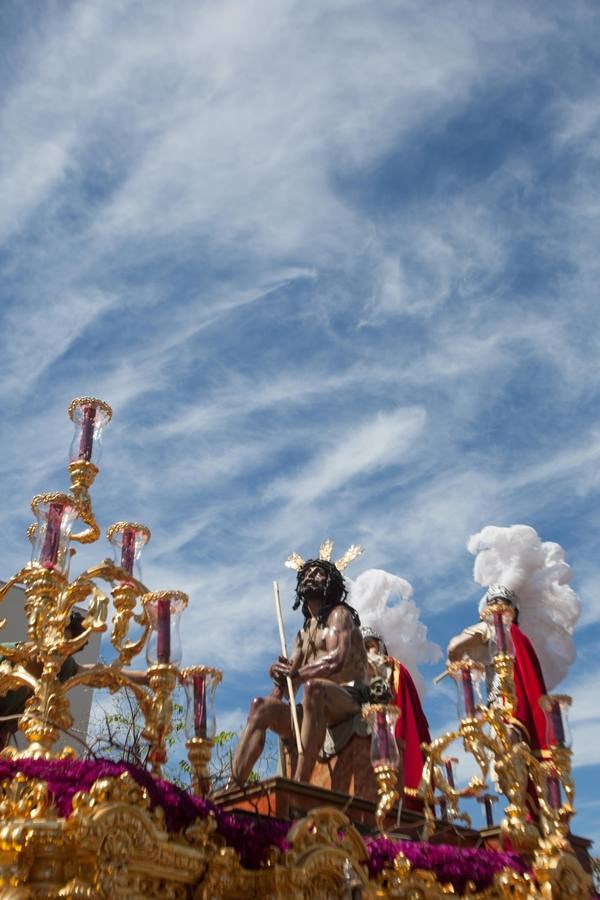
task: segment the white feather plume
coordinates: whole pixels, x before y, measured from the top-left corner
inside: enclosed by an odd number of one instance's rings
[[[404,579],[380,569],[369,569],[362,573],[353,581],[346,577],[345,581],[349,591],[348,601],[357,611],[363,624],[371,627],[382,636],[391,655],[399,660],[409,670],[421,697],[425,692],[425,684],[418,667],[418,663],[436,663],[443,653],[438,645],[427,640],[427,628],[419,619],[420,611],[412,599],[413,587]]]
[[[548,690],[552,690],[565,676],[576,655],[572,632],[581,610],[577,594],[570,586],[571,570],[565,559],[565,552],[559,544],[552,542],[542,542],[534,527],[523,525],[500,527],[490,525],[470,537],[467,547],[474,556],[474,579],[479,585],[502,584],[517,593],[519,612],[519,625],[531,640],[539,657]]]

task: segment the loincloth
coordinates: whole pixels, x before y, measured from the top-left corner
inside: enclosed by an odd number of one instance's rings
[[[363,718],[362,709],[337,725],[327,727],[323,744],[318,755],[319,760],[326,760],[340,753],[355,734],[361,737],[366,737],[370,734],[367,721]],[[389,686],[383,679],[377,677],[366,683],[339,685],[360,707],[372,703],[388,703],[391,697]],[[302,704],[297,704],[298,719],[301,724],[303,711]]]

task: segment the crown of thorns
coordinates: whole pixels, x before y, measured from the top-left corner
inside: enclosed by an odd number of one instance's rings
[[[334,564],[339,571],[343,571],[351,562],[364,552],[364,548],[360,545],[352,544],[346,551]],[[328,538],[320,546],[318,559],[331,563],[333,553],[334,541]],[[285,566],[299,572],[306,562],[298,553],[292,552],[285,562]]]

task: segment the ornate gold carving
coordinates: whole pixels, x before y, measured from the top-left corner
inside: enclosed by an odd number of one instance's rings
[[[10,824],[0,827],[0,897],[25,897],[34,900],[50,897],[104,900],[158,900],[163,897],[233,900],[256,897],[325,900],[350,897],[353,890],[365,900],[387,897],[399,900],[442,900],[455,891],[449,886],[439,882],[433,873],[413,869],[402,854],[373,881],[369,880],[365,864],[368,852],[360,835],[341,811],[319,808],[292,826],[288,835],[289,852],[273,852],[262,870],[244,870],[233,850],[224,846],[212,815],[193,824],[179,837],[165,832],[163,817],[149,810],[149,799],[145,789],[136,784],[127,772],[118,777],[100,778],[89,791],[75,795],[72,814],[67,820],[57,819],[44,786],[20,777],[17,785],[0,785],[0,811],[10,818]],[[547,846],[547,856],[535,859],[536,880],[506,869],[497,875],[489,888],[477,893],[472,886],[461,896],[474,900],[556,900],[586,897],[591,883],[575,857]]]
[[[142,599],[144,605],[162,600],[168,599],[176,601],[181,607],[183,610],[188,604],[188,595],[180,591],[155,591],[146,593]]]
[[[298,864],[310,854],[317,850],[336,848],[352,858],[363,861],[367,859],[367,852],[366,847],[358,832],[351,824],[349,818],[339,811],[328,807],[321,807],[314,810],[305,818],[294,824],[290,830],[288,840],[292,845],[292,849],[287,856],[288,863]]]
[[[68,469],[71,480],[71,491],[79,509],[79,516],[89,528],[77,533],[71,532],[71,540],[81,543],[93,543],[100,537],[100,528],[95,518],[92,507],[91,499],[88,492],[96,477],[99,470],[92,462],[84,460],[75,460],[69,464]]]
[[[483,677],[485,673],[485,668],[483,664],[467,658],[456,662],[449,662],[447,665],[447,670],[450,675],[456,675],[465,670],[472,671]]]
[[[400,853],[394,861],[393,867],[384,870],[377,880],[377,888],[372,892],[367,890],[366,897],[387,897],[396,900],[445,900],[449,895],[456,896],[455,888],[450,884],[440,883],[432,872],[412,868],[410,862]],[[461,896],[467,900],[523,900],[541,900],[541,895],[536,884],[528,874],[522,875],[507,869],[496,874],[490,887],[478,892],[472,882]],[[559,900],[560,895],[549,895]]]
[[[355,559],[364,552],[364,548],[360,545],[356,545],[352,544],[345,552],[335,563],[336,566],[341,572]]]
[[[71,496],[67,494],[59,492],[48,492],[36,495],[32,498],[31,507],[32,512],[36,515],[39,506],[48,503],[61,503],[75,505]]]
[[[300,555],[294,552],[289,555],[284,564],[286,567],[294,569],[296,571],[300,570],[304,564],[304,559]]]
[[[185,836],[173,837],[165,831],[163,814],[158,807],[150,812],[148,794],[126,772],[117,778],[104,778],[97,781],[90,790],[76,795],[73,802],[73,813],[64,824],[64,832],[68,842],[69,866],[65,868],[65,882],[60,897],[78,896],[130,900],[165,897],[184,898],[189,896],[189,891],[205,874],[208,862],[220,847],[219,839],[214,839],[215,822],[211,817],[188,828]]]
[[[79,397],[72,400],[67,410],[70,419],[75,422],[76,420],[76,412],[80,407],[87,406],[93,406],[98,410],[99,408],[105,415],[108,423],[112,417],[112,408],[105,402],[96,398],[90,397]]]
[[[497,653],[493,661],[499,686],[498,700],[490,705],[477,707],[477,716],[463,720],[457,730],[444,735],[425,747],[426,757],[420,789],[425,801],[426,833],[432,834],[434,822],[432,810],[434,799],[433,785],[445,797],[449,818],[459,818],[457,806],[460,797],[477,795],[485,789],[485,780],[493,767],[493,774],[499,789],[509,801],[501,825],[502,836],[518,851],[541,854],[544,859],[551,850],[555,855],[569,851],[568,824],[573,814],[574,785],[571,775],[571,754],[567,748],[552,747],[544,753],[541,761],[521,738],[519,729],[515,726],[514,661],[508,653]],[[461,738],[466,751],[475,757],[483,777],[472,779],[466,790],[456,791],[446,781],[442,753],[456,738]],[[527,807],[527,793],[530,785],[534,787],[539,806],[539,823],[531,822]],[[465,659],[448,665],[449,674],[457,675],[463,670],[481,668],[480,664]],[[554,788],[554,806],[549,799],[550,778],[562,786],[566,799],[561,805],[556,804],[559,788]]]
[[[581,865],[574,855],[546,842],[536,857],[533,870],[540,885],[540,896],[546,900],[568,900],[572,898],[576,900],[589,897],[592,889],[592,878],[583,869]]]
[[[157,778],[162,776],[162,766],[167,760],[166,739],[171,732],[173,707],[172,700],[172,693],[177,681],[177,669],[174,665],[158,663],[148,670],[148,679],[152,695],[150,700],[140,704],[146,720],[144,734],[151,744],[150,759],[153,773]]]
[[[44,783],[21,775],[0,783],[0,900],[41,900],[49,897],[109,900],[179,900],[219,898],[284,897],[293,900],[349,897],[355,889],[363,898],[394,897],[415,900],[446,897],[454,891],[429,872],[414,871],[401,856],[374,881],[369,881],[366,867],[367,851],[361,836],[340,811],[319,808],[290,828],[288,853],[272,849],[262,869],[245,870],[233,849],[225,846],[213,816],[192,823],[183,834],[168,834],[160,806],[151,810],[148,792],[127,774],[103,779],[74,797],[72,815],[61,819]],[[75,754],[71,747],[57,753],[54,747],[57,737],[72,724],[68,693],[80,683],[132,691],[144,716],[154,775],[160,775],[172,722],[172,692],[180,674],[174,665],[158,664],[148,670],[148,687],[129,679],[123,667],[144,647],[151,625],[145,603],[167,597],[184,605],[188,598],[179,592],[148,592],[146,587],[109,559],[71,581],[59,571],[28,563],[0,589],[0,603],[14,584],[24,585],[28,641],[12,648],[0,646],[0,696],[23,686],[30,693],[20,723],[29,745],[22,755],[61,758]],[[491,772],[508,801],[501,832],[518,847],[531,851],[536,879],[507,871],[497,875],[492,886],[478,894],[469,888],[464,896],[479,900],[550,900],[586,896],[590,881],[571,851],[568,833],[574,798],[570,750],[555,746],[536,759],[514,728],[513,660],[506,654],[497,654],[494,664],[500,685],[500,703],[484,708],[426,747],[426,760],[419,790],[429,831],[435,826],[432,810],[435,790],[445,795],[450,820],[469,820],[457,809],[460,797],[476,795],[485,789],[484,779]],[[70,538],[85,544],[100,536],[89,493],[99,470],[92,462],[77,459],[69,465],[71,492],[42,494],[33,499],[34,512],[41,502],[71,502],[87,528]],[[95,632],[105,631],[109,600],[96,583],[99,579],[111,585],[115,610],[112,622],[112,641],[118,655],[113,665],[96,665],[61,683],[62,664]],[[455,738],[477,759],[483,778],[473,777],[466,789],[456,790],[446,781],[443,752]],[[195,738],[187,743],[198,793],[206,790],[211,740]],[[379,826],[395,799],[394,771],[380,767]],[[74,639],[66,634],[74,604],[87,604],[83,633]],[[524,797],[533,783],[540,807],[539,828],[525,819]],[[94,398],[77,398],[68,409],[74,421],[81,407],[91,403],[109,420],[111,407]],[[342,571],[363,549],[354,544],[335,564]],[[136,523],[116,522],[108,531],[110,538],[129,525],[149,536],[149,530]],[[142,626],[142,636],[136,641],[127,640],[132,621]],[[319,558],[332,560],[333,541],[322,543]],[[199,666],[195,670],[221,680],[221,671]],[[286,564],[298,570],[305,561],[293,553]],[[17,751],[5,749],[3,756],[19,756]]]
[[[212,667],[201,665],[184,668],[180,673],[180,681],[184,681],[191,676],[195,674],[202,675],[212,675],[214,679],[214,682],[217,686],[222,680],[223,675],[222,670]]]
[[[339,571],[343,571],[351,562],[364,552],[363,546],[352,544],[345,552],[335,563]],[[321,544],[318,558],[327,561],[331,561],[333,552],[334,543],[332,539],[328,538]],[[288,557],[284,563],[286,567],[299,571],[306,561],[297,553],[293,552]]]
[[[151,530],[146,526],[137,522],[119,521],[116,522],[107,529],[106,536],[107,540],[110,542],[115,535],[129,529],[133,529],[137,532],[142,534],[145,539],[145,544],[151,539]]]
[[[334,543],[332,539],[328,538],[322,542],[320,547],[319,554],[319,558],[326,561],[331,561],[333,551]]]
[[[138,809],[149,809],[149,798],[146,789],[139,785],[127,771],[116,777],[108,777],[96,780],[89,791],[76,793],[72,803],[73,813],[90,813],[98,806],[105,803],[121,803],[128,804]]]
[[[209,767],[213,745],[213,741],[207,738],[193,737],[186,742],[186,748],[188,752],[188,757],[193,774],[192,783],[193,792],[198,796],[205,796],[210,792],[211,782],[209,771]]]
[[[146,610],[142,606],[141,613],[134,615],[137,599],[140,595],[134,584],[129,581],[119,582],[113,589],[112,592],[116,613],[113,619],[113,628],[111,638],[111,642],[119,654],[119,665],[128,665],[133,657],[140,653],[146,643],[151,625]],[[132,617],[143,628],[137,641],[126,641]]]
[[[493,613],[500,613],[504,616],[505,615],[510,616],[511,621],[514,619],[515,609],[499,598],[487,604],[483,609],[480,615],[480,619],[487,621],[493,618]]]
[[[41,781],[30,779],[21,773],[17,773],[13,778],[3,780],[0,784],[0,821],[5,821],[11,819],[39,819],[44,816],[55,817],[55,811],[49,796],[47,786]]]
[[[387,814],[392,808],[399,798],[399,794],[397,789],[398,777],[398,771],[394,766],[388,765],[378,765],[373,767],[377,781],[378,795],[378,802],[375,816],[378,829],[384,835],[386,834],[385,825],[385,819]]]

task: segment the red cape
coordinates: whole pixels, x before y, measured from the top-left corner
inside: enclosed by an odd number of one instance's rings
[[[396,728],[396,738],[404,741],[404,786],[413,789],[419,788],[424,761],[421,743],[430,743],[431,739],[427,720],[424,714],[419,696],[409,671],[397,660],[390,658],[393,665],[393,671],[391,679],[392,702],[400,708],[401,712]],[[405,797],[405,806],[409,808],[421,807],[421,802],[410,797]]]
[[[544,712],[539,704],[539,699],[542,695],[547,693],[544,679],[538,657],[529,639],[514,623],[511,627],[511,634],[515,651],[514,679],[517,702],[515,717],[519,722],[525,733],[525,739],[533,751],[538,751],[547,748],[546,729],[546,718]]]

